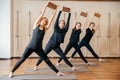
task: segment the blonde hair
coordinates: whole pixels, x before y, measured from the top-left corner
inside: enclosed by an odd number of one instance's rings
[[[38,22],[40,22],[44,19],[46,19],[47,21],[46,20],[46,25],[48,25],[48,20],[47,17],[41,17],[40,21]]]

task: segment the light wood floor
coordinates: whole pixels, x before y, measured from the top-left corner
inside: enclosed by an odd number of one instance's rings
[[[95,67],[87,66],[86,68],[90,71],[88,72],[75,72],[67,73],[66,71],[66,74],[73,74],[77,76],[78,80],[120,80],[120,59],[104,59],[111,62],[102,63],[98,63],[98,62],[96,63],[100,65]],[[0,76],[5,75],[3,74],[8,74],[11,70],[12,68],[18,60],[19,59],[13,59],[9,60],[0,60]],[[29,73],[25,73],[24,70],[24,69],[29,68],[33,68],[37,60],[37,58],[33,59],[27,59],[20,67],[15,73],[16,74],[31,74]],[[43,68],[47,66],[46,65],[43,61],[42,63],[39,67],[39,68]],[[59,59],[56,58],[52,59],[54,58],[51,58],[52,62],[55,63],[57,63],[55,62]],[[36,74],[39,72],[36,72],[32,74]],[[77,59],[73,59],[76,60],[80,58],[75,58]],[[49,73],[44,73],[47,74],[51,74]],[[90,60],[92,59],[88,59],[86,60]],[[64,63],[63,61],[62,63]],[[55,74],[54,72],[53,74]]]

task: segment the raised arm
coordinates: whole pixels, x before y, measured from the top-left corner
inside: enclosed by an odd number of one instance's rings
[[[46,32],[48,30],[51,25],[52,22],[55,16],[57,10],[54,10],[54,12],[50,19],[48,24],[46,28]]]
[[[65,29],[68,30],[69,29],[69,25],[71,16],[71,12],[70,14],[69,12],[68,17]]]
[[[39,25],[41,18],[42,17],[44,16],[45,11],[47,7],[48,2],[44,7],[41,14],[40,15],[36,20],[34,24],[34,28],[33,29],[37,26]]]
[[[99,26],[99,22],[97,26],[96,24],[94,28],[93,28],[95,32],[98,28]]]
[[[75,25],[78,20],[80,15],[75,19],[75,21],[73,23],[73,30],[75,27]]]
[[[58,26],[60,16],[62,12],[63,11],[59,11],[58,15],[55,22],[54,28],[57,28]]]

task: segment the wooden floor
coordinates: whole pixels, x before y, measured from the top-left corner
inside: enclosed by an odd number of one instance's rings
[[[66,71],[66,74],[73,74],[77,76],[78,80],[120,80],[120,59],[104,59],[111,62],[102,63],[98,63],[98,62],[96,63],[100,65],[95,67],[87,66],[86,68],[90,71],[88,72],[78,72],[74,73],[76,72],[68,73]],[[14,59],[10,60],[0,60],[0,76],[5,75],[3,74],[8,74],[10,72],[12,68],[18,60],[19,59]],[[20,67],[15,73],[16,74],[27,74],[29,73],[25,73],[24,70],[24,69],[29,68],[33,68],[37,60],[37,58],[35,59],[27,59]],[[42,64],[38,67],[40,68],[44,68],[46,65],[43,61]],[[56,59],[51,58],[52,62],[55,63],[57,63],[55,62],[59,59],[55,58]],[[32,74],[36,74],[39,72],[36,72]],[[77,58],[78,59],[73,59],[75,60],[79,59]],[[87,59],[90,60],[92,59]],[[50,73],[45,73],[48,74]]]

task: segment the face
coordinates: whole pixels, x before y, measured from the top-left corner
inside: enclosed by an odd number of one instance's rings
[[[45,26],[47,25],[48,20],[47,19],[43,19],[43,21],[42,19],[40,25]]]
[[[60,29],[64,29],[65,27],[65,22],[64,21],[60,21],[59,24]]]
[[[75,26],[77,30],[80,29],[81,29],[81,24],[76,24],[76,26]]]
[[[96,26],[93,24],[91,24],[90,27],[93,28]]]

